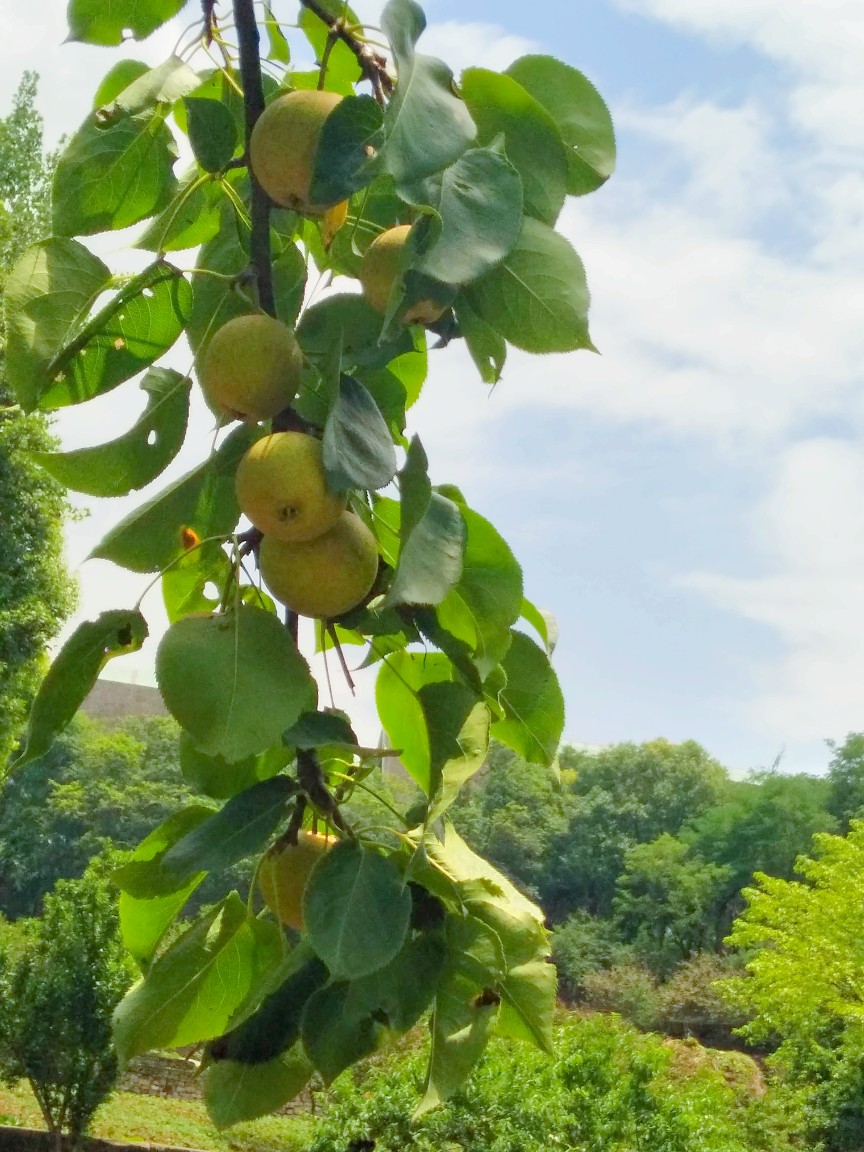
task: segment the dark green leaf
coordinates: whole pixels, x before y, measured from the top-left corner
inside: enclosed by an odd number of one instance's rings
[[[381,317],[360,294],[334,294],[306,310],[297,331],[298,340],[305,354],[315,362],[326,359],[335,346],[342,348],[342,371],[350,374],[365,369],[384,367],[396,356],[415,351],[411,333],[404,329],[390,341],[379,345],[381,329]]]
[[[137,73],[137,62],[131,62],[137,74],[123,88],[100,101],[95,114],[100,124],[106,126],[126,116],[136,115],[161,103],[171,104],[197,87],[201,81],[196,72],[177,56],[172,55],[165,62],[154,68]]]
[[[343,1070],[374,1051],[384,1029],[383,1024],[367,1011],[351,1014],[345,1010],[351,991],[351,983],[337,982],[316,992],[307,1005],[303,1021],[303,1045],[325,1085],[329,1086]]]
[[[614,171],[616,154],[614,130],[609,110],[594,86],[584,75],[561,61],[549,56],[533,55],[519,58],[507,70],[552,116],[568,149],[568,193],[581,196],[600,187]]]
[[[506,360],[506,342],[498,332],[488,323],[477,315],[465,299],[464,294],[460,294],[454,304],[454,309],[461,334],[484,383],[495,384],[500,380]]]
[[[107,392],[144,369],[165,353],[177,340],[190,313],[192,302],[192,289],[179,271],[165,261],[157,261],[131,280],[96,314],[77,327],[57,353],[46,371],[40,405],[49,409],[82,402]]]
[[[93,117],[89,118],[74,136],[58,160],[53,182],[52,219],[54,232],[62,236],[82,235],[127,227],[157,212],[166,205],[176,191],[177,182],[172,170],[178,150],[161,114],[149,112],[119,120],[108,128],[100,128]]]
[[[197,162],[207,172],[217,172],[224,168],[232,158],[239,142],[237,128],[231,111],[223,102],[213,99],[192,97],[184,99],[189,139]]]
[[[272,921],[248,919],[244,903],[233,892],[221,905],[197,921],[154,961],[146,977],[132,988],[118,1006],[114,1016],[114,1039],[119,1059],[125,1063],[134,1055],[152,1048],[174,1047],[195,1043],[220,1035],[240,1003],[282,958],[282,933]]]
[[[239,513],[234,486],[234,477],[239,460],[261,433],[259,426],[244,425],[233,430],[215,454],[201,465],[135,510],[110,531],[93,551],[92,556],[110,560],[130,570],[140,572],[157,572],[184,554],[184,529],[191,530],[201,540],[230,533],[237,524]]]
[[[473,311],[509,342],[530,352],[565,352],[582,348],[595,350],[589,336],[587,318],[590,299],[582,261],[566,239],[539,221],[526,217],[516,246],[500,265],[465,290],[465,297]]]
[[[462,77],[463,96],[478,127],[480,143],[489,144],[503,133],[507,156],[523,179],[525,212],[551,225],[555,224],[566,197],[568,172],[567,151],[554,120],[542,105],[510,76],[478,68],[465,70]]]
[[[367,389],[354,377],[342,375],[338,394],[328,416],[323,437],[323,463],[329,487],[337,491],[353,488],[375,490],[385,487],[396,473],[397,463],[395,451],[388,427],[377,405]]]
[[[384,168],[400,184],[416,181],[445,168],[460,156],[475,138],[476,128],[465,103],[456,95],[453,73],[441,60],[415,53],[415,44],[427,24],[421,8],[412,0],[388,0],[381,18],[381,25],[392,47],[398,76],[397,86],[385,112],[384,127],[386,142],[380,155]]]
[[[156,656],[157,681],[168,709],[204,752],[233,762],[267,749],[308,710],[315,708],[316,688],[307,665],[289,633],[276,617],[258,608],[242,607],[226,615],[211,617],[187,617],[172,625],[161,641]]]
[[[103,613],[95,620],[80,624],[58,653],[40,687],[31,709],[23,747],[11,767],[18,768],[40,757],[50,749],[58,735],[67,727],[92,688],[105,665],[114,657],[140,650],[148,634],[147,624],[140,612],[129,610],[112,610]]]
[[[180,449],[186,432],[191,381],[171,369],[152,368],[140,384],[148,398],[145,411],[130,431],[113,441],[99,446],[62,453],[33,453],[34,459],[56,479],[73,490],[101,497],[121,496],[145,486],[161,474]]]
[[[335,978],[355,978],[364,976],[387,964],[400,950],[406,937],[411,911],[410,893],[393,861],[350,841],[342,841],[321,857],[312,870],[304,893],[303,912],[309,942]]]
[[[224,870],[245,857],[262,850],[284,819],[289,801],[295,792],[295,785],[287,776],[278,775],[270,779],[256,783],[227,801],[223,808],[178,841],[169,849],[162,861],[165,870],[174,874],[178,880],[185,880],[199,870],[210,871]]]
[[[69,39],[97,45],[119,45],[130,35],[137,40],[144,39],[179,12],[187,0],[114,0],[107,4],[102,0],[70,0],[67,12],[69,27]]]
[[[375,157],[382,144],[383,113],[377,102],[370,96],[348,96],[341,101],[326,118],[318,140],[309,194],[310,203],[333,204],[346,199],[372,179]]]
[[[36,407],[43,392],[54,377],[48,368],[77,326],[86,316],[98,294],[108,284],[111,274],[106,265],[74,239],[50,239],[26,249],[5,282],[6,352],[6,374],[20,404],[28,412]]]
[[[404,548],[406,541],[425,515],[430,504],[432,489],[428,474],[428,459],[419,437],[415,435],[411,439],[406,455],[405,463],[399,473],[398,479],[400,495],[400,550]]]
[[[416,206],[428,205],[436,210],[441,222],[441,233],[414,263],[416,270],[441,282],[458,286],[477,278],[500,262],[514,246],[519,233],[522,216],[522,184],[519,174],[507,158],[494,148],[476,148],[468,151],[443,172],[402,190],[403,197]]]
[[[465,532],[463,518],[457,506],[437,493],[432,493],[427,511],[400,549],[399,563],[385,601],[386,606],[402,603],[432,606],[440,604],[462,576]]]
[[[309,712],[301,716],[297,723],[283,734],[283,740],[287,746],[308,749],[328,744],[357,744],[357,738],[345,714],[334,712]]]
[[[230,1061],[223,1061],[209,1065],[203,1076],[205,1102],[210,1116],[217,1128],[224,1128],[240,1122],[267,1115],[279,1109],[299,1094],[313,1075],[314,1069],[299,1044],[290,1051],[267,1063],[253,1066]]]
[[[150,961],[162,937],[191,894],[204,878],[205,872],[199,872],[181,889],[164,895],[138,896],[121,889],[119,904],[120,927],[125,947],[141,966],[146,966]],[[211,814],[210,809],[199,805],[186,808],[174,813],[141,842],[132,854],[129,864],[138,865],[160,859],[171,845]]]
[[[564,724],[564,701],[557,678],[545,652],[521,632],[513,631],[511,645],[502,665],[508,681],[499,698],[504,708],[506,718],[493,724],[493,736],[512,747],[529,762],[551,765],[556,756]]]

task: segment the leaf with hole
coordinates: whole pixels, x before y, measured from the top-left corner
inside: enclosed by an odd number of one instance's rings
[[[178,13],[184,5],[185,0],[113,0],[108,5],[102,0],[70,0],[67,12],[69,28],[69,40],[104,46],[120,45],[129,35],[138,40],[144,39]]]

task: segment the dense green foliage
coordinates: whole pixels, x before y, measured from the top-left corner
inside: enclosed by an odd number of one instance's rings
[[[349,1148],[375,1147],[376,1152],[435,1152],[458,1147],[477,1152],[546,1152],[557,1147],[583,1152],[777,1152],[793,1145],[781,1114],[757,1091],[759,1072],[747,1058],[732,1053],[726,1061],[694,1060],[691,1048],[675,1049],[610,1017],[563,1020],[555,1030],[555,1060],[495,1042],[466,1085],[444,1108],[412,1124],[412,1102],[424,1071],[416,1053],[408,1051],[399,1058],[377,1061],[356,1079],[343,1078],[334,1089],[335,1101],[318,1127],[310,1152],[343,1152]]]
[[[44,414],[21,412],[5,379],[5,343],[0,337],[0,582],[0,779],[44,670],[45,646],[55,636],[74,605],[74,586],[64,566],[62,528],[67,508],[64,489],[35,464],[30,454],[55,448]],[[44,155],[41,120],[35,109],[36,77],[27,73],[17,91],[11,113],[0,121],[0,299],[7,275],[22,251],[49,230],[49,192],[51,165]]]
[[[79,880],[61,881],[45,899],[42,919],[23,921],[0,936],[0,1076],[10,1084],[23,1077],[28,1080],[58,1147],[61,1132],[76,1142],[86,1128],[96,1108],[109,1095],[116,1078],[117,1066],[111,1038],[111,1013],[132,979],[132,969],[121,940],[115,893],[107,878],[108,865],[97,860]]]

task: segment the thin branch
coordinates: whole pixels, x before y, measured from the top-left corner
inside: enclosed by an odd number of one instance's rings
[[[356,37],[343,18],[332,15],[320,0],[301,0],[301,4],[321,20],[330,30],[332,36],[342,41],[354,55],[360,67],[363,78],[371,83],[376,99],[383,104],[387,96],[391,95],[395,87],[394,82],[387,70],[387,62],[384,56]]]

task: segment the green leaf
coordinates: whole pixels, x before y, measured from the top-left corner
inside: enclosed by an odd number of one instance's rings
[[[407,933],[411,911],[411,896],[395,863],[390,859],[350,841],[340,841],[315,864],[307,882],[303,900],[304,921],[309,942],[335,978],[357,978],[372,972],[388,963],[401,949]]]
[[[510,76],[478,68],[471,68],[462,73],[462,90],[465,101],[478,127],[478,136],[481,143],[489,144],[503,133],[507,156],[521,176],[524,189],[525,212],[550,225],[555,224],[566,197],[568,170],[567,150],[554,120],[542,105]]]
[[[476,659],[483,675],[499,662],[510,642],[509,630],[522,613],[522,571],[510,548],[492,525],[475,511],[463,506],[461,510],[466,530],[462,578],[438,608],[439,623],[474,649]]]
[[[18,260],[5,283],[6,353],[6,376],[24,410],[33,411],[53,376],[48,368],[60,350],[67,342],[77,323],[86,315],[100,291],[104,289],[112,275],[106,265],[75,240],[53,238],[28,248]]]
[[[223,808],[171,846],[162,861],[163,868],[180,880],[185,880],[197,871],[221,871],[252,854],[261,851],[284,820],[289,801],[296,791],[295,785],[287,776],[278,775],[270,779],[256,783],[227,801]]]
[[[269,4],[265,4],[265,18],[264,22],[268,37],[269,47],[267,58],[274,62],[286,64],[290,63],[290,50],[289,45]]]
[[[103,97],[96,106],[96,117],[101,126],[106,126],[128,116],[137,114],[151,108],[160,103],[172,104],[200,85],[200,79],[197,73],[179,57],[172,55],[165,62],[154,68],[139,72],[137,62],[131,61],[124,62],[127,66],[131,64],[134,76],[127,70],[124,75],[132,75],[130,82],[119,90]],[[116,77],[125,73],[111,71]]]
[[[166,261],[157,261],[131,280],[98,312],[75,329],[47,367],[39,406],[49,409],[82,402],[112,390],[120,383],[136,375],[165,353],[177,340],[190,313],[192,301],[192,289],[180,272]]]
[[[328,486],[335,491],[357,488],[375,490],[385,487],[395,475],[397,468],[396,454],[387,425],[375,401],[363,384],[354,377],[342,375],[340,380],[338,393],[328,415],[323,438],[323,463]]]
[[[150,111],[118,121],[107,128],[101,128],[91,116],[75,134],[60,157],[55,170],[52,195],[52,224],[56,235],[74,236],[125,228],[156,213],[166,205],[175,193],[178,184],[172,170],[178,154],[175,143],[162,114]]]
[[[395,357],[401,354],[414,352],[414,343],[410,332],[404,329],[387,342],[379,344],[381,329],[381,317],[360,294],[333,294],[306,310],[297,331],[298,340],[305,354],[315,362],[325,360],[335,346],[342,349],[342,371],[348,374],[356,373],[360,370],[384,367]]]
[[[107,534],[92,553],[92,557],[106,559],[135,572],[157,572],[184,554],[184,529],[191,529],[201,540],[229,534],[237,524],[239,513],[234,486],[234,477],[239,460],[261,434],[260,427],[243,425],[233,430],[213,456],[132,512]]]
[[[382,142],[383,112],[372,96],[346,96],[326,118],[318,140],[309,193],[310,203],[333,204],[347,199],[371,181],[376,157]]]
[[[413,0],[388,0],[381,18],[381,25],[392,47],[398,78],[396,88],[387,106],[384,119],[385,143],[380,159],[386,171],[400,184],[416,181],[447,167],[465,151],[476,137],[475,125],[463,100],[456,96],[453,73],[448,66],[438,59],[415,53],[415,43],[427,25],[422,10]]]
[[[102,613],[95,621],[86,621],[80,624],[58,653],[39,689],[31,709],[23,747],[10,767],[15,769],[37,759],[50,749],[58,735],[67,727],[91,690],[105,665],[114,657],[140,650],[148,634],[147,624],[140,612],[131,610],[113,610]]]
[[[502,1007],[497,1022],[497,1029],[501,1034],[533,1043],[543,1051],[551,1055],[553,1051],[552,1034],[553,1016],[557,995],[557,973],[554,965],[545,961],[537,960],[524,965],[511,969],[499,984],[503,999]]]
[[[353,85],[361,79],[361,70],[353,51],[338,39],[330,52],[326,76],[326,88],[344,93],[353,93]],[[301,6],[299,24],[315,53],[317,62],[322,59],[327,45],[330,27],[308,8]],[[349,26],[357,26],[360,22],[353,9],[342,0],[321,0],[321,6],[332,18],[342,20]],[[317,85],[317,71],[312,88]]]
[[[329,976],[326,966],[302,943],[289,954],[283,966],[287,971],[274,989],[264,996],[253,1012],[243,1022],[210,1044],[208,1053],[214,1062],[228,1060],[247,1065],[258,1065],[266,1063],[291,1048],[300,1037],[302,1015],[309,998],[328,981]]]
[[[516,244],[522,218],[522,183],[519,174],[507,158],[494,148],[476,148],[468,151],[443,172],[401,190],[402,197],[419,208],[426,204],[436,210],[441,223],[440,236],[414,263],[415,270],[441,282],[458,286],[474,280],[498,264]]]
[[[492,326],[478,316],[468,303],[463,294],[459,294],[454,303],[454,309],[460,333],[465,340],[469,353],[477,368],[483,383],[494,384],[500,380],[506,360],[506,342]]]
[[[467,301],[473,311],[512,344],[529,352],[564,352],[583,348],[596,351],[589,337],[587,317],[590,299],[582,261],[566,239],[539,221],[525,218],[517,245],[498,267],[464,290]]]
[[[201,184],[197,166],[180,183],[176,197],[161,213],[150,222],[133,247],[154,252],[181,251],[198,247],[211,241],[218,234],[221,208],[224,199],[223,180],[207,180]]]
[[[283,734],[283,739],[286,745],[302,749],[309,749],[329,744],[339,744],[356,745],[358,741],[348,719],[343,713],[331,712],[309,712],[301,716],[297,723]]]
[[[488,751],[490,722],[489,710],[471,689],[457,682],[439,682],[423,685],[418,691],[429,739],[431,774],[434,803],[430,807],[430,820],[437,819],[452,804],[463,784],[482,767]]]
[[[555,616],[550,611],[537,608],[533,603],[524,598],[522,608],[522,617],[532,625],[543,640],[547,655],[551,658],[558,641],[559,631]]]
[[[352,989],[349,982],[337,982],[318,991],[307,1004],[303,1022],[303,1047],[327,1087],[342,1071],[374,1051],[384,1030],[382,1023],[366,1010],[351,1014],[345,1009]]]
[[[102,0],[70,0],[67,12],[69,27],[69,39],[97,45],[120,45],[130,34],[137,40],[144,39],[179,12],[186,0],[113,0],[109,5]]]
[[[228,1061],[222,1061],[209,1065],[203,1076],[204,1098],[210,1117],[217,1128],[221,1129],[246,1120],[252,1120],[276,1111],[299,1094],[311,1078],[314,1068],[299,1044],[290,1051],[265,1064],[250,1065]]]
[[[197,163],[207,172],[218,172],[228,164],[239,144],[239,138],[234,118],[230,109],[219,100],[196,97],[183,99],[186,112],[189,139]]]
[[[171,369],[155,368],[150,370],[140,385],[147,395],[147,407],[132,429],[117,439],[102,445],[68,452],[33,453],[33,458],[59,482],[76,491],[102,497],[122,496],[143,487],[160,475],[180,449],[186,432],[191,381]]]
[[[204,752],[233,762],[266,749],[279,740],[283,731],[291,727],[302,713],[315,707],[317,687],[289,632],[274,615],[257,608],[243,606],[223,616],[184,618],[171,626],[161,641],[156,656],[157,681],[168,709]]]
[[[384,602],[386,607],[401,603],[435,606],[442,602],[461,577],[463,568],[464,522],[457,506],[437,493],[432,493],[427,511],[400,549],[399,564]]]
[[[142,967],[148,965],[165,932],[205,876],[205,872],[200,871],[178,890],[162,895],[142,896],[123,890],[121,877],[115,876],[115,880],[121,887],[119,902],[120,929],[125,947]],[[160,861],[170,846],[211,815],[211,810],[201,805],[195,805],[175,812],[140,843],[132,854],[126,866]]]
[[[405,543],[426,514],[431,500],[432,488],[428,475],[428,458],[418,436],[414,434],[407,449],[405,463],[399,473],[398,480],[400,495],[400,551],[404,549]]]
[[[391,746],[400,750],[400,759],[406,770],[427,796],[432,796],[436,786],[432,770],[431,751],[425,716],[419,694],[423,685],[452,679],[452,666],[446,656],[436,653],[427,655],[398,650],[383,661],[376,683],[376,705],[381,723],[389,738]]]
[[[557,678],[546,653],[524,634],[514,630],[510,647],[502,665],[508,681],[499,698],[504,708],[506,718],[493,724],[493,736],[514,749],[528,762],[552,765],[556,756],[564,725],[564,701]]]
[[[270,921],[248,919],[244,902],[234,892],[215,909],[197,921],[154,961],[145,979],[136,984],[121,1001],[114,1013],[114,1041],[121,1064],[147,1049],[173,1047],[196,1043],[220,1035],[239,1004],[280,960],[282,955],[281,931]]]
[[[103,107],[109,105],[127,88],[136,80],[150,71],[150,66],[144,62],[130,59],[125,59],[112,66],[100,82],[93,99],[92,105],[94,112]]]
[[[267,780],[274,776],[287,765],[290,756],[289,749],[277,744],[262,755],[248,757],[238,762],[228,762],[224,758],[207,756],[197,748],[188,733],[181,731],[179,743],[180,765],[184,778],[192,789],[215,799],[229,799],[263,780]]]
[[[568,192],[573,195],[583,195],[600,187],[614,171],[616,155],[614,128],[608,108],[594,86],[582,73],[551,56],[532,55],[519,58],[506,71],[552,115],[568,150]]]

